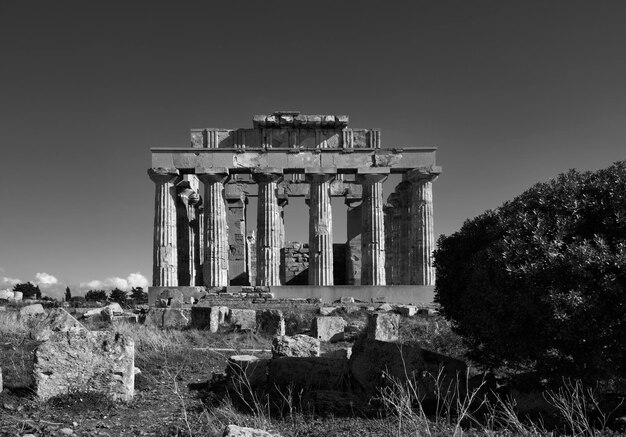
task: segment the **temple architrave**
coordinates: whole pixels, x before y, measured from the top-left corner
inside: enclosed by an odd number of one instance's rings
[[[402,304],[431,299],[435,276],[432,264],[434,241],[432,183],[442,171],[435,163],[435,147],[390,147],[382,145],[380,130],[350,128],[347,115],[305,115],[292,111],[278,111],[271,115],[254,115],[252,128],[226,129],[191,129],[191,145],[186,148],[152,148],[152,168],[147,171],[155,184],[153,279],[151,293],[174,288],[188,292],[231,292],[256,286],[281,297],[314,297],[329,301],[338,296],[349,296],[366,301],[382,297]],[[285,242],[284,209],[291,197],[304,197],[308,205],[309,234],[307,243]],[[347,210],[347,242],[337,242],[333,237],[331,197],[344,197]],[[255,234],[248,233],[247,203],[253,197],[258,198]],[[402,180],[384,201],[383,184],[390,174],[402,174]]]

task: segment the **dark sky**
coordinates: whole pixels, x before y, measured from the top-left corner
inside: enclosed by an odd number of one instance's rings
[[[37,280],[51,289],[116,283],[150,275],[154,186],[145,173],[150,164],[149,147],[187,146],[190,127],[250,127],[252,115],[287,109],[311,113],[350,114],[352,127],[380,127],[385,146],[438,146],[438,163],[445,170],[434,186],[436,234],[455,232],[464,221],[569,168],[600,169],[626,157],[626,3],[622,1],[377,1],[167,2],[7,1],[0,3],[0,202],[0,278],[8,285],[12,280]],[[288,239],[306,240],[306,210],[295,200],[286,209]],[[337,242],[345,238],[342,204],[333,203]]]

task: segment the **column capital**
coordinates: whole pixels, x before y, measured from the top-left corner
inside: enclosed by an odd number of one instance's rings
[[[207,168],[197,167],[195,169],[195,173],[199,180],[204,183],[221,182],[223,183],[227,181],[229,177],[229,172],[227,168],[222,168],[218,167],[214,168]]]
[[[280,182],[283,177],[283,170],[278,168],[273,168],[270,167],[266,168],[252,169],[252,177],[256,183],[265,182]]]
[[[379,168],[375,169],[358,169],[356,176],[356,181],[362,185],[367,184],[371,184],[385,181],[389,174],[389,168]],[[380,170],[378,171],[370,171],[372,170]]]
[[[422,181],[431,182],[435,180],[439,175],[442,171],[442,168],[438,166],[434,166],[430,167],[418,168],[408,171],[405,175],[407,181],[412,182]]]
[[[175,168],[163,168],[159,167],[157,168],[152,168],[148,169],[148,174],[151,180],[156,183],[164,183],[173,181],[177,177],[179,176],[179,171]]]

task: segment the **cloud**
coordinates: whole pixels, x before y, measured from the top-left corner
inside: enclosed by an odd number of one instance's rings
[[[5,277],[3,276],[0,280],[0,289],[10,288],[12,289],[14,285],[24,282],[19,279],[15,278]]]
[[[57,278],[47,273],[43,272],[39,273],[39,272],[35,274],[35,279],[34,283],[41,286],[47,286],[57,284],[58,282]]]
[[[110,277],[103,280],[94,280],[87,282],[80,283],[80,288],[85,291],[98,289],[109,290],[114,288],[118,288],[125,291],[130,291],[131,288],[136,287],[141,287],[145,288],[149,285],[146,277],[139,272],[130,273],[127,278],[115,277]]]

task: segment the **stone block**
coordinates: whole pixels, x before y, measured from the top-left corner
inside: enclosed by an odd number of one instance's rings
[[[191,327],[197,329],[207,329],[211,332],[217,332],[219,327],[220,311],[220,307],[216,306],[207,307],[203,306],[202,307],[194,306],[191,310]]]
[[[0,299],[10,300],[14,299],[14,292],[8,289],[4,289],[6,290],[0,290]]]
[[[359,337],[366,331],[367,327],[367,323],[359,320],[354,320],[347,324],[344,329],[344,340],[349,341],[355,341]]]
[[[368,315],[367,337],[373,340],[388,341],[390,342],[399,340],[399,331],[400,315],[393,313],[373,313]]]
[[[312,328],[311,326],[312,336],[321,341],[339,341],[344,339],[344,329],[347,323],[342,317],[324,316],[322,317],[315,317],[312,322]]]
[[[249,385],[250,388],[262,387],[266,385],[267,381],[267,365],[269,360],[265,359],[259,359],[258,357],[250,355],[236,355],[230,357],[227,362],[226,373],[228,377],[232,380],[234,384],[240,384]],[[244,387],[244,391],[249,388]]]
[[[222,434],[223,437],[281,437],[280,434],[272,433],[266,431],[248,427],[242,427],[235,425],[229,424],[231,425],[227,425]]]
[[[23,298],[23,292],[15,291],[14,290],[14,295],[13,300],[16,301],[21,301]]]
[[[351,357],[352,351],[352,347],[348,346],[349,347],[344,347],[324,353],[322,356],[327,358],[348,359]]]
[[[464,381],[467,368],[463,361],[425,350],[415,344],[401,344],[362,338],[353,345],[350,361],[350,369],[354,378],[367,393],[377,393],[378,388],[388,384],[390,376],[400,381],[413,380],[417,383],[417,388],[420,396],[431,398],[436,391],[435,380],[439,372],[442,372],[441,387],[455,387],[457,382],[462,383]]]
[[[31,304],[33,305],[28,305],[21,308],[20,307],[19,313],[21,318],[24,318],[41,316],[45,315],[45,310],[44,310],[42,305],[40,304]]]
[[[351,304],[355,303],[355,301],[353,297],[346,297],[342,296],[340,299],[340,303],[343,305],[347,304]]]
[[[88,331],[84,326],[64,309],[60,308],[55,308],[50,311],[42,322],[41,328],[32,334],[33,338],[38,341],[44,341],[50,338],[53,332],[67,332]]]
[[[121,334],[107,331],[92,332],[84,330],[77,331],[54,332],[51,337],[36,348],[33,371],[35,384],[35,394],[43,401],[55,396],[73,392],[99,392],[119,401],[131,401],[134,394],[134,343],[132,339]]]
[[[286,357],[282,358],[270,360],[267,369],[267,375],[268,383],[279,388],[293,387],[297,390],[304,389],[340,390],[346,383],[349,379],[349,361],[345,359],[341,359],[324,357]]]
[[[384,312],[388,312],[393,310],[394,309],[391,305],[387,303],[384,303],[379,306],[378,305],[377,311]]]
[[[218,319],[218,323],[221,325],[225,323],[229,313],[229,308],[226,306],[219,306]]]
[[[332,314],[336,309],[337,311],[337,307],[320,307],[319,310],[319,314],[322,316],[328,316]]]
[[[138,323],[139,318],[138,314],[130,313],[125,313],[121,315],[115,315],[112,317],[112,321],[115,322]]]
[[[188,326],[190,322],[189,312],[188,310],[172,308],[165,308],[163,312],[162,327],[165,328],[176,328],[180,329],[184,328]]]
[[[230,309],[228,320],[231,325],[240,330],[256,330],[256,311],[251,309]]]
[[[281,310],[271,309],[257,311],[256,318],[256,329],[257,333],[268,334],[274,336],[285,336],[285,320]]]
[[[401,305],[395,308],[398,314],[409,317],[416,315],[418,310],[417,307],[410,305]]]
[[[302,334],[298,334],[291,337],[289,336],[279,336],[274,338],[272,344],[272,358],[289,357],[315,357],[320,356],[320,342],[318,339]]]

